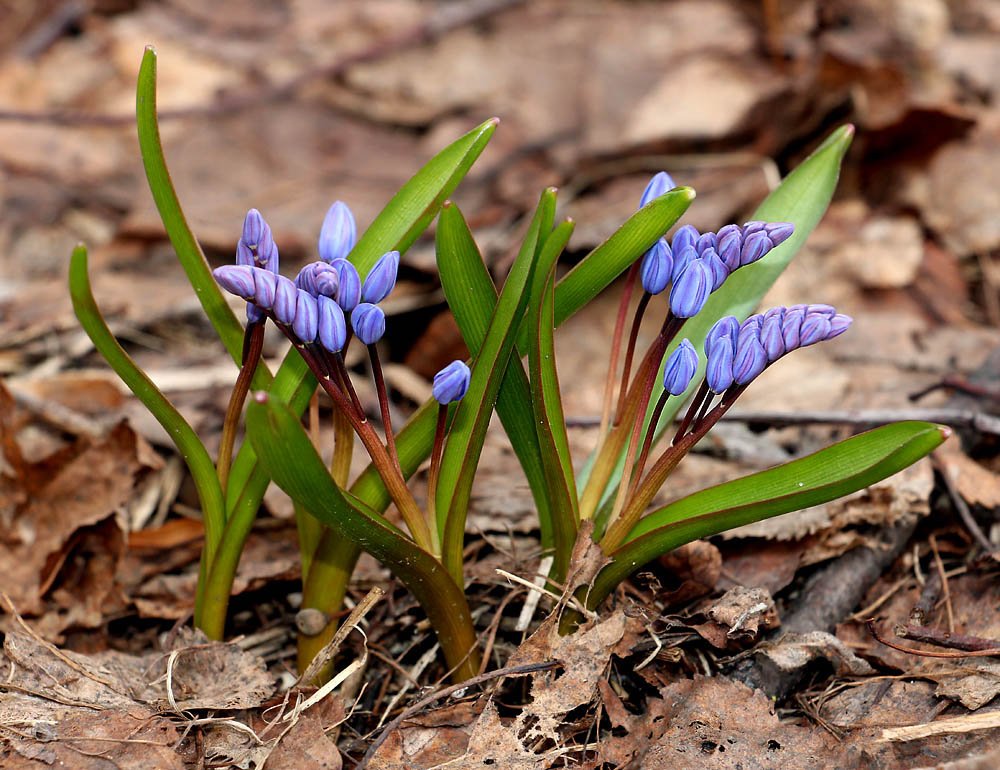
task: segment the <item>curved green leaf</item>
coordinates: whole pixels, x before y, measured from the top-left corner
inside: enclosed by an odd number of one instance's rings
[[[440,279],[449,306],[473,359],[478,355],[497,302],[497,291],[461,212],[455,204],[442,208],[436,234],[436,248]],[[548,489],[537,438],[529,406],[531,398],[528,379],[520,360],[511,355],[497,397],[496,410],[526,477],[538,512],[543,548],[553,547],[552,526],[548,500]],[[522,249],[537,253],[543,234],[550,232],[555,208],[555,189],[551,188],[544,192],[523,243]]]
[[[685,543],[753,522],[830,501],[864,488],[892,475],[927,455],[950,435],[951,428],[923,422],[907,421],[886,426],[852,437],[798,460],[692,494],[644,517],[629,534],[626,542],[610,555],[615,560],[599,574],[589,600],[593,608],[623,579],[650,560]]]
[[[263,466],[281,488],[325,525],[360,546],[392,570],[417,598],[431,621],[450,667],[458,667],[460,679],[478,673],[478,658],[468,653],[476,646],[476,635],[463,591],[452,579],[439,562],[358,498],[341,490],[334,482],[322,460],[316,452],[297,415],[281,402],[264,394],[257,394],[248,407],[246,419],[251,440]]]

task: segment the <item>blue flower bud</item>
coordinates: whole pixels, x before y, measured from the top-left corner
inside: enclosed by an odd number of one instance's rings
[[[693,346],[688,339],[684,338],[670,356],[665,364],[663,387],[672,395],[679,395],[686,391],[698,367],[698,356]]]
[[[709,248],[716,249],[718,241],[716,233],[710,232],[706,232],[699,236],[695,243],[696,252],[701,256]]]
[[[848,329],[852,323],[853,319],[849,316],[843,314],[837,313],[830,320],[831,328],[826,338],[828,340],[840,335]]]
[[[260,212],[256,208],[251,208],[247,213],[245,217],[242,229],[242,240],[247,247],[255,251],[263,239],[266,232],[269,233],[270,229]]]
[[[695,249],[693,246],[687,246],[679,252],[674,248],[672,248],[673,258],[673,264],[671,274],[671,281],[676,284],[681,275],[690,263],[698,258]]]
[[[790,306],[785,314],[782,323],[782,331],[785,345],[786,353],[796,349],[800,346],[801,326],[805,313],[804,306]]]
[[[732,385],[733,379],[734,347],[730,336],[721,336],[716,341],[711,351],[707,353],[706,376],[706,381],[710,389],[715,393],[722,393]]]
[[[253,268],[246,265],[227,265],[215,269],[212,274],[219,285],[227,291],[248,301],[253,299],[255,291]]]
[[[660,171],[652,177],[641,197],[639,208],[641,208],[656,198],[677,187],[669,174],[664,171]]]
[[[344,202],[337,201],[329,209],[324,219],[319,236],[318,251],[322,260],[329,263],[336,259],[346,258],[355,245],[356,237],[356,225],[352,212]]]
[[[755,337],[759,339],[761,326],[763,319],[762,314],[756,314],[748,318],[742,323],[738,335],[737,333],[736,349],[738,349],[743,340],[750,337]]]
[[[277,274],[279,270],[279,254],[278,249],[273,239],[270,228],[266,228],[262,242],[258,246],[255,258],[256,264],[260,267],[272,273]]]
[[[754,335],[748,335],[738,341],[733,366],[733,379],[739,385],[746,385],[755,378],[765,369],[769,362],[765,351],[758,337]]]
[[[765,312],[762,317],[762,323],[773,317],[777,316],[779,319],[779,324],[787,309],[783,306],[776,306],[766,311]]]
[[[686,225],[679,228],[675,233],[671,242],[671,247],[675,257],[686,248],[694,246],[700,235],[699,231],[691,225]]]
[[[236,260],[236,264],[243,266],[256,266],[254,254],[248,245],[241,239],[237,242]]]
[[[662,292],[671,281],[673,266],[673,260],[670,248],[665,239],[661,238],[644,254],[640,268],[640,277],[643,288],[652,295],[656,295]]]
[[[391,292],[396,284],[400,255],[398,251],[389,251],[380,258],[371,269],[365,279],[362,289],[362,300],[371,303],[378,303],[387,297]]]
[[[730,272],[722,261],[713,247],[707,247],[700,258],[707,263],[711,271],[713,278],[711,291],[717,290],[725,281],[728,277]]]
[[[757,231],[745,236],[740,258],[740,266],[746,266],[755,262],[767,254],[772,249],[773,245],[766,232],[761,231]]]
[[[764,230],[768,235],[775,247],[783,242],[794,233],[794,224],[790,223],[782,223],[770,223],[766,224]]]
[[[766,223],[762,221],[749,221],[743,224],[742,230],[745,237],[751,234],[751,233],[760,231],[764,229],[766,225]]]
[[[826,339],[831,330],[830,316],[820,313],[807,313],[801,324],[800,335],[800,347],[808,346]]]
[[[246,306],[246,312],[248,323],[257,323],[263,321],[266,317],[265,311],[249,301]]]
[[[298,290],[291,280],[279,275],[276,279],[276,286],[273,304],[273,312],[276,320],[285,325],[292,325],[296,314],[297,296]]]
[[[708,333],[705,340],[705,349],[706,355],[711,356],[716,344],[723,339],[728,339],[730,343],[730,357],[732,357],[732,352],[735,348],[737,339],[740,329],[740,325],[735,316],[725,316],[717,321],[711,328]]]
[[[456,360],[439,371],[433,379],[433,396],[441,404],[447,404],[459,400],[464,397],[470,384],[471,372],[469,368],[464,362]]]
[[[344,312],[348,313],[354,310],[361,300],[361,285],[360,278],[355,267],[347,259],[337,259],[329,264],[337,271],[339,280],[339,287],[336,299]]]
[[[785,354],[786,350],[781,323],[783,317],[779,314],[773,314],[768,317],[766,313],[760,329],[760,341],[767,355],[768,362],[772,363]]]
[[[277,275],[263,268],[256,267],[251,269],[253,273],[255,288],[253,302],[258,306],[265,310],[273,308],[276,289]]]
[[[730,272],[735,271],[740,265],[740,258],[743,242],[743,232],[737,225],[728,225],[719,230],[716,250],[725,265]]]
[[[670,307],[674,315],[679,318],[686,318],[695,316],[700,312],[706,303],[712,290],[713,280],[712,270],[704,260],[696,259],[690,262],[677,281],[672,284],[669,300]]]
[[[339,292],[339,275],[336,270],[325,263],[319,263],[323,268],[317,267],[314,273],[314,284],[317,296],[324,296],[335,300]]]
[[[811,304],[806,307],[806,314],[821,314],[829,317],[835,314],[835,309],[833,306],[826,304]]]
[[[381,308],[374,304],[368,303],[361,303],[356,306],[351,315],[351,321],[355,334],[362,343],[367,345],[374,344],[383,336],[385,329],[385,315]]]
[[[316,299],[306,291],[297,288],[297,296],[295,316],[292,325],[295,336],[304,343],[308,344],[315,341],[318,331],[318,307]]]
[[[318,337],[321,344],[327,351],[335,353],[343,349],[346,342],[346,321],[343,311],[336,301],[325,295],[321,295],[317,298],[318,314]]]

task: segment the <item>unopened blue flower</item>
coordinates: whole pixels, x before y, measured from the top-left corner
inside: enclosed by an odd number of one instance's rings
[[[691,225],[684,225],[676,231],[671,242],[671,247],[675,257],[687,247],[694,247],[700,235],[699,231]]]
[[[322,295],[336,299],[339,289],[339,274],[332,266],[322,261],[317,261],[306,265],[301,269],[295,280],[296,287],[306,291],[315,297]]]
[[[695,243],[695,250],[699,255],[703,255],[708,248],[716,249],[718,240],[716,233],[710,232],[706,232],[699,236]]]
[[[828,340],[840,335],[849,328],[853,321],[851,317],[837,312],[830,320],[831,328],[826,338]]]
[[[373,344],[381,338],[385,331],[385,313],[379,306],[369,303],[360,303],[354,309],[351,315],[351,321],[355,334],[362,343],[368,345]]]
[[[699,313],[706,303],[712,290],[713,280],[712,270],[704,260],[694,259],[689,263],[680,276],[672,285],[669,300],[671,310],[676,317],[683,318],[693,317]]]
[[[746,236],[750,234],[764,229],[767,223],[762,221],[749,221],[744,224],[742,228],[744,236]]]
[[[700,257],[709,267],[713,276],[712,291],[717,290],[724,282],[728,277],[730,272],[713,247],[707,247]]]
[[[745,338],[754,337],[759,338],[761,325],[764,317],[760,314],[755,314],[744,320],[737,335],[736,349],[738,349],[741,343]]]
[[[317,298],[318,316],[318,338],[321,344],[327,351],[335,353],[343,349],[346,342],[347,328],[344,314],[338,303],[327,296],[321,295]]]
[[[471,372],[469,368],[464,362],[456,360],[445,367],[434,376],[432,389],[434,398],[443,405],[462,399],[466,393],[470,384]]]
[[[307,344],[314,342],[318,332],[318,309],[317,300],[304,290],[297,289],[297,296],[295,316],[292,323],[293,332],[300,341]]]
[[[706,381],[710,389],[715,393],[722,393],[732,385],[733,381],[734,346],[733,341],[735,337],[721,336],[714,341],[711,351],[707,351],[708,343],[706,338],[706,353],[707,357],[706,370]]]
[[[273,308],[275,293],[277,286],[277,278],[276,274],[263,268],[256,267],[251,268],[254,278],[255,287],[253,303],[265,310]]]
[[[743,231],[738,225],[728,225],[718,230],[717,253],[731,273],[740,267],[740,258],[743,242]]]
[[[800,346],[800,337],[801,325],[805,315],[805,310],[804,306],[799,305],[789,307],[784,315],[782,323],[782,330],[786,353],[796,349]]]
[[[394,250],[386,253],[377,261],[366,276],[362,289],[362,300],[373,304],[381,301],[389,295],[395,286],[397,277],[400,258],[399,252]]]
[[[665,364],[663,385],[666,391],[673,395],[680,395],[686,391],[698,367],[698,356],[693,346],[688,339],[684,338],[670,356]]]
[[[349,313],[355,309],[361,300],[361,284],[359,275],[354,265],[345,259],[337,259],[329,264],[337,271],[339,280],[339,287],[336,299],[344,312]]]
[[[670,282],[672,277],[673,261],[671,250],[665,239],[661,238],[644,254],[640,267],[640,277],[643,288],[652,295],[656,295],[662,292]]]
[[[270,229],[260,212],[256,208],[251,208],[247,213],[245,217],[242,229],[242,240],[246,246],[252,250],[256,250],[258,246],[264,238],[264,233],[269,231]]]
[[[830,318],[827,314],[817,313],[807,313],[802,322],[800,332],[800,347],[804,347],[817,343],[826,339],[831,330]]]
[[[675,284],[690,263],[698,258],[697,254],[693,245],[690,245],[685,247],[679,252],[672,246],[673,262],[671,279]]]
[[[236,264],[260,267],[277,274],[279,267],[279,259],[278,250],[273,238],[271,229],[257,209],[250,209],[245,218],[241,237],[237,245]]]
[[[711,328],[708,333],[705,340],[705,354],[711,356],[713,350],[715,346],[720,339],[729,339],[731,351],[735,349],[737,337],[740,329],[740,324],[736,317],[730,315],[719,319]]]
[[[253,299],[255,291],[253,268],[247,265],[227,265],[215,269],[212,274],[219,285],[228,292],[249,301]]]
[[[668,173],[661,171],[654,175],[643,192],[639,206],[641,208],[656,198],[677,187]]]
[[[273,312],[276,320],[285,325],[292,325],[296,314],[297,296],[298,290],[291,280],[279,275],[276,279],[276,285],[273,306]]]
[[[767,223],[764,228],[775,247],[779,245],[794,233],[794,224],[790,223]]]
[[[256,265],[253,250],[241,239],[237,242],[236,263],[238,265],[251,267]]]
[[[321,259],[328,263],[336,259],[346,258],[355,245],[356,239],[356,224],[352,213],[349,207],[341,201],[337,201],[329,209],[324,219],[321,229],[318,244],[318,251]]]
[[[740,266],[746,266],[759,260],[769,252],[772,246],[770,239],[764,231],[757,231],[745,236],[740,258]]]
[[[249,301],[246,305],[246,314],[248,323],[253,324],[263,321],[266,317],[266,312]]]
[[[765,351],[759,339],[756,335],[751,334],[741,338],[738,342],[733,363],[733,379],[739,385],[746,385],[760,374],[765,369],[769,362]]]
[[[775,313],[769,311],[765,316],[760,329],[760,340],[770,362],[774,362],[786,353],[782,327],[783,314],[784,308],[775,308],[783,312]]]

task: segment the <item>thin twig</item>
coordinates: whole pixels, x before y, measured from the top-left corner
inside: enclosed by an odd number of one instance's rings
[[[925,657],[944,658],[951,659],[969,657],[985,657],[1000,656],[1000,647],[990,649],[949,653],[919,650],[899,645],[881,636],[876,627],[874,619],[868,619],[866,623],[868,630],[876,641],[891,648],[908,654]]]
[[[936,538],[934,535],[930,535],[929,540],[932,550],[938,575],[941,583],[948,621],[948,628],[950,633],[954,633],[955,629],[954,617],[949,584],[937,545]]]
[[[911,624],[897,626],[894,631],[897,637],[930,644],[951,649],[975,652],[994,650],[1000,648],[1000,640],[990,639],[949,632],[934,628]]]
[[[932,452],[930,456],[932,465],[938,472],[943,480],[950,499],[963,524],[983,550],[996,558],[999,552],[997,546],[992,543],[979,526],[972,515],[968,505],[958,490],[948,468],[937,452]]]
[[[379,736],[370,746],[354,770],[364,770],[377,750],[392,732],[396,729],[407,719],[433,703],[456,692],[502,677],[523,675],[551,669],[561,665],[555,661],[532,663],[509,667],[476,676],[433,693],[410,706],[388,724],[384,728]]]

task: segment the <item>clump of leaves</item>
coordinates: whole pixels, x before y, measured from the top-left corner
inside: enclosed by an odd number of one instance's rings
[[[263,215],[252,209],[246,217],[235,264],[210,272],[170,184],[155,124],[155,53],[147,50],[140,73],[137,105],[141,148],[150,185],[172,242],[207,313],[240,369],[227,414],[217,466],[182,418],[118,346],[96,308],[88,286],[85,249],[74,252],[70,281],[76,312],[98,349],[175,438],[198,486],[207,528],[194,619],[211,637],[221,637],[234,572],[265,488],[272,478],[296,502],[305,587],[303,604],[332,614],[338,608],[357,555],[366,550],[389,567],[422,603],[456,680],[475,675],[480,667],[476,635],[464,589],[463,541],[472,486],[491,414],[496,409],[533,491],[543,545],[551,556],[549,578],[560,585],[570,571],[574,544],[584,523],[611,560],[580,599],[594,609],[618,583],[649,560],[690,540],[846,495],[908,466],[942,442],[948,429],[925,423],[898,423],[854,437],[811,456],[699,492],[647,514],[647,507],[676,466],[764,369],[797,348],[831,339],[846,331],[852,320],[826,305],[801,305],[749,315],[818,221],[830,200],[852,129],[839,129],[766,200],[751,222],[706,234],[682,226],[669,243],[663,238],[694,198],[694,191],[658,173],[644,192],[638,212],[558,282],[555,267],[575,227],[571,220],[555,223],[556,190],[544,191],[515,261],[501,288],[495,286],[458,207],[445,201],[487,143],[498,122],[489,120],[438,154],[406,184],[360,238],[348,206],[334,203],[319,234],[319,260],[304,267],[294,281],[279,274],[278,249]],[[394,434],[376,343],[386,329],[380,303],[394,288],[400,257],[438,213],[437,258],[444,292],[472,356],[468,364],[454,361],[435,378],[434,395]],[[580,477],[573,473],[555,363],[555,328],[628,270],[610,355],[600,444]],[[379,399],[383,433],[376,432],[360,405],[342,355],[351,343],[366,345]],[[327,468],[300,418],[319,384],[334,403],[335,458]],[[259,359],[264,326],[270,320],[294,345],[273,378]],[[666,295],[660,332],[634,367],[638,325]],[[430,457],[428,505],[421,509],[406,481]],[[300,665],[304,667],[333,631],[332,622],[321,633],[300,638]],[[347,478],[356,435],[372,463],[350,486]],[[230,312],[217,285],[247,300],[246,328]],[[232,457],[239,414],[251,389],[246,421],[248,440]],[[382,515],[391,501],[403,518],[405,532]],[[624,329],[637,283],[642,289],[627,337]],[[693,393],[689,408],[674,432],[673,415]],[[618,361],[625,354],[616,397]]]

